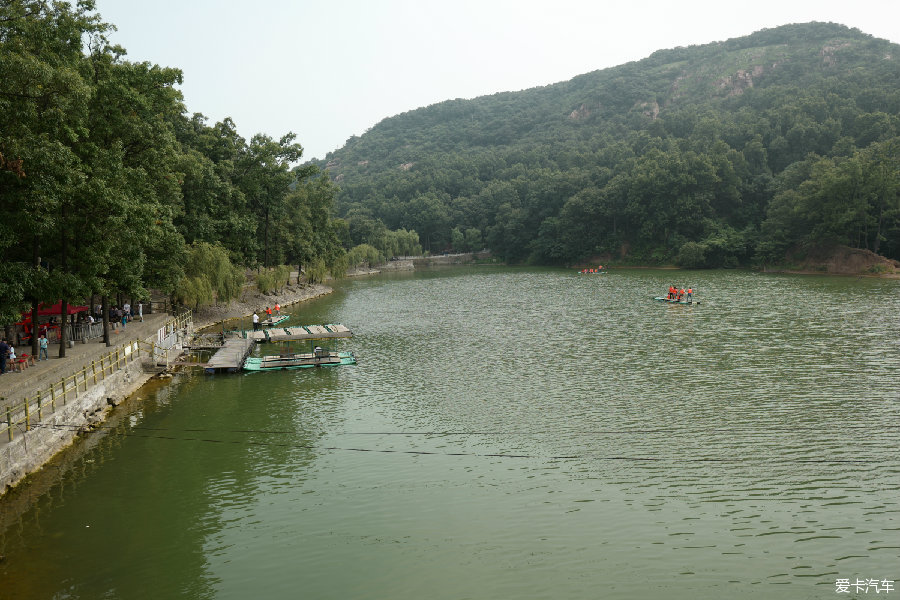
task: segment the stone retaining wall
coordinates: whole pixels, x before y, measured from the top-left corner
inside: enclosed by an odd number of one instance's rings
[[[8,432],[4,431],[4,438],[0,447],[0,497],[31,473],[39,470],[55,455],[73,443],[77,436],[105,421],[110,410],[122,402],[151,378],[160,365],[167,367],[170,361],[170,351],[180,354],[184,332],[177,328],[177,321],[168,321],[151,340],[143,343],[134,341],[123,347],[124,361],[118,369],[98,380],[62,405],[57,401],[55,410],[39,415],[32,411],[29,420],[30,428],[25,430],[24,421],[13,429],[13,441],[7,441]],[[188,329],[192,328],[192,321],[183,322]]]
[[[117,371],[68,402],[51,414],[45,416],[39,424],[33,424],[30,431],[15,431],[13,441],[6,443],[0,451],[0,495],[29,474],[41,468],[48,460],[73,442],[77,435],[104,421],[109,410],[120,403],[149,379],[151,375],[145,373],[142,360],[133,360]]]

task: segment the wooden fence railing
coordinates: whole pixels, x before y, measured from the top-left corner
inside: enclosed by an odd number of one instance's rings
[[[145,354],[155,365],[164,351],[168,364],[168,349],[159,345],[155,337],[148,340],[134,340],[116,348],[85,365],[79,370],[52,383],[45,389],[39,390],[33,395],[24,397],[21,402],[8,403],[6,398],[0,398],[0,433],[0,441],[5,436],[9,441],[13,441],[17,429],[23,432],[28,431],[41,422],[46,414],[52,414],[60,406],[65,406],[68,400],[77,398],[79,393],[84,393],[96,384]],[[192,314],[187,311],[166,322],[162,329],[168,334],[192,325]]]

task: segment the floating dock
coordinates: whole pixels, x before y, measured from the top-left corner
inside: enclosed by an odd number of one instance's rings
[[[255,344],[255,340],[240,338],[231,338],[226,340],[224,344],[210,359],[204,367],[207,373],[236,372],[240,371],[247,357],[250,353]]]
[[[246,332],[247,339],[251,339],[257,342],[273,342],[339,338],[352,338],[352,333],[346,326],[338,324],[330,324],[328,325],[315,325],[271,328],[263,330]]]
[[[256,331],[237,332],[237,337],[231,337],[225,340],[223,344],[210,359],[204,367],[207,373],[237,372],[241,370],[256,343],[296,341],[353,337],[352,333],[346,326],[338,324],[313,325],[263,329]],[[340,360],[335,364],[341,364]],[[352,364],[345,362],[343,364]]]

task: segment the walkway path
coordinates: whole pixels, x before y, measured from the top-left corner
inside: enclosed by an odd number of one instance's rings
[[[4,409],[9,402],[21,402],[24,398],[33,396],[40,389],[46,389],[50,384],[70,375],[84,367],[116,347],[137,339],[143,340],[155,335],[171,316],[164,313],[144,315],[144,322],[133,321],[124,328],[120,326],[110,333],[110,348],[100,340],[91,340],[86,343],[76,342],[74,346],[66,349],[66,358],[58,358],[59,350],[58,344],[51,344],[48,350],[49,360],[38,361],[21,372],[8,371],[0,377],[0,398],[7,398],[6,403],[0,401],[0,409]],[[31,347],[16,347],[16,355],[31,354]]]

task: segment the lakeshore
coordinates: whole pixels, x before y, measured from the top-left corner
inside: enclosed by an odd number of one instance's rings
[[[0,498],[72,444],[81,434],[105,422],[112,409],[154,378],[167,375],[155,369],[149,370],[142,368],[141,360],[126,361],[121,373],[102,378],[102,384],[87,388],[63,409],[47,415],[43,421],[53,421],[26,431],[14,427],[13,436],[4,435],[0,442]],[[20,371],[9,371],[0,377],[0,411],[16,405],[43,392],[57,383],[87,369],[117,349],[137,349],[142,341],[176,333],[165,329],[172,316],[165,313],[155,313],[110,330],[111,346],[95,340],[66,347],[65,358],[59,358],[59,344],[50,344],[49,359],[35,362]],[[331,293],[333,288],[320,284],[287,285],[276,293],[262,294],[248,286],[240,300],[221,306],[204,307],[193,316],[192,329],[214,326],[229,319],[242,318],[275,304],[286,307]],[[179,340],[166,358],[176,359],[181,352]],[[28,347],[17,348],[17,355],[31,352]],[[16,451],[20,440],[23,446],[23,452]]]

